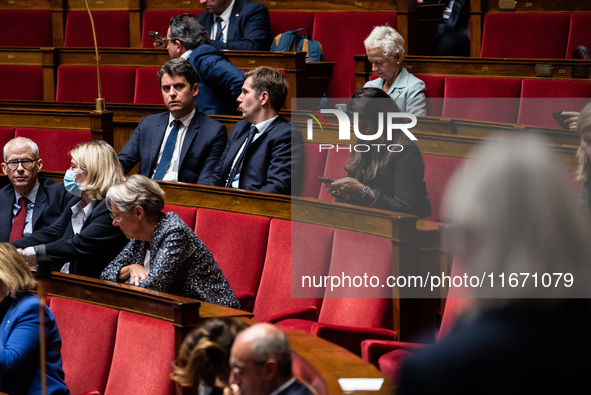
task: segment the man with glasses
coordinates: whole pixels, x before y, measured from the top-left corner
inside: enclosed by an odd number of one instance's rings
[[[4,174],[8,176],[10,183],[0,190],[0,241],[5,242],[17,240],[33,232],[51,224],[61,215],[68,205],[69,200],[73,197],[65,189],[62,184],[45,177],[39,177],[38,173],[42,169],[43,161],[39,157],[38,145],[28,138],[18,137],[11,140],[5,145],[3,150],[4,160],[2,167]]]
[[[231,372],[229,381],[232,394],[239,395],[312,395],[311,391],[302,383],[292,376],[291,357],[291,349],[285,335],[282,330],[268,323],[259,323],[249,327],[238,334],[232,346],[230,354],[230,362]]]

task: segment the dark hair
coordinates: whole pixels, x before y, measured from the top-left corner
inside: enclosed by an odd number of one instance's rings
[[[201,45],[210,43],[210,41],[206,29],[199,19],[195,15],[184,13],[175,16],[171,18],[169,23],[170,29],[170,39],[180,41],[183,46],[188,50],[194,49]]]
[[[354,115],[358,114],[359,119],[365,120],[377,126],[379,113],[383,113],[402,112],[392,98],[382,90],[377,88],[363,88],[356,91],[347,107],[347,113],[352,120]],[[376,175],[384,171],[391,157],[395,152],[383,149],[372,149],[367,152],[360,152],[354,151],[345,168],[348,172],[355,172],[359,167],[364,155],[370,155],[370,160],[367,168],[363,169],[364,176],[364,181],[372,180]],[[400,130],[394,130],[391,142],[387,140],[387,133],[383,132],[379,138],[374,142],[377,144],[400,144],[409,140],[407,136]],[[365,142],[359,139],[358,143]],[[400,123],[405,122],[401,119]]]
[[[191,87],[198,83],[199,79],[197,72],[194,68],[188,61],[183,58],[175,58],[177,59],[172,59],[165,63],[158,72],[158,76],[157,74],[159,84],[161,85],[161,80],[163,75],[167,74],[171,76],[177,75],[184,76],[190,85]]]
[[[288,80],[279,71],[273,68],[265,66],[259,66],[249,71],[244,74],[244,79],[251,77],[251,86],[257,95],[257,96],[264,92],[268,92],[271,106],[276,112],[280,111],[286,99],[288,91]]]

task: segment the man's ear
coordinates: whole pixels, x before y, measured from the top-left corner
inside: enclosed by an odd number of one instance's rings
[[[195,83],[191,89],[192,91],[192,96],[195,97],[197,96],[199,88],[198,90],[198,83]]]
[[[43,162],[42,159],[38,159],[37,163],[38,167],[39,172],[41,170],[43,166]]]
[[[259,99],[261,106],[263,106],[267,103],[268,103],[270,99],[269,97],[269,93],[266,91],[264,91],[260,94]]]
[[[266,360],[262,368],[263,370],[263,374],[267,382],[271,381],[279,377],[279,369],[277,360],[271,358]]]
[[[7,175],[7,169],[8,171],[6,163],[2,163],[2,170],[5,175]]]

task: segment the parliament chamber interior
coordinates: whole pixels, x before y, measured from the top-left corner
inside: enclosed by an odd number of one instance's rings
[[[62,353],[66,382],[72,394],[193,394],[195,390],[176,386],[169,378],[172,364],[186,335],[204,320],[215,317],[236,317],[249,322],[270,322],[285,331],[292,348],[293,374],[315,394],[373,393],[396,394],[401,361],[414,351],[432,346],[451,328],[470,300],[449,297],[444,287],[427,297],[405,297],[407,289],[392,287],[370,295],[341,294],[325,286],[298,296],[294,277],[305,272],[321,279],[346,273],[357,276],[369,271],[376,276],[402,275],[411,265],[417,273],[451,273],[454,256],[441,242],[452,229],[451,219],[441,208],[445,190],[454,173],[471,168],[471,150],[495,133],[502,135],[529,133],[544,137],[576,192],[581,187],[575,176],[580,136],[576,130],[561,128],[552,113],[581,110],[591,99],[590,60],[575,57],[581,45],[591,49],[591,4],[579,1],[465,0],[468,6],[469,52],[466,56],[430,56],[429,45],[442,19],[445,3],[411,0],[299,0],[261,1],[269,10],[271,36],[302,28],[323,47],[324,61],[308,61],[304,52],[223,50],[232,64],[245,71],[265,65],[279,70],[289,81],[288,97],[279,115],[292,121],[303,134],[306,160],[302,186],[298,197],[188,183],[158,181],[166,196],[164,212],[176,212],[208,247],[241,304],[240,310],[109,281],[53,272],[47,284],[47,304],[54,313],[63,339]],[[0,0],[0,142],[2,146],[15,137],[28,137],[38,144],[43,160],[43,174],[60,182],[70,164],[69,151],[80,143],[103,139],[119,153],[143,117],[165,111],[156,73],[170,59],[166,49],[154,48],[150,30],[165,36],[170,18],[184,12],[198,15],[206,10],[195,0],[90,0],[100,65],[99,87],[94,39],[84,0]],[[376,77],[363,42],[376,25],[393,26],[405,40],[404,68],[425,83],[427,115],[419,116],[412,130],[424,161],[424,178],[432,213],[427,217],[337,202],[318,179],[318,175],[334,180],[348,176],[344,166],[353,152],[346,149],[323,150],[320,146],[349,147],[356,141],[339,139],[336,123],[330,121],[326,133],[307,136],[298,99],[327,100],[332,108]],[[241,115],[210,114],[230,131]],[[106,109],[94,107],[99,89]],[[342,379],[365,379],[353,384]],[[147,341],[135,342],[139,333]],[[4,174],[2,187],[10,182]]]

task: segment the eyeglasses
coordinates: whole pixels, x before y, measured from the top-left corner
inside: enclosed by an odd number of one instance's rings
[[[168,38],[163,38],[162,40],[165,46],[168,46],[169,44],[170,43],[174,41],[175,41],[175,40]]]
[[[6,164],[10,170],[17,170],[19,166],[20,163],[22,166],[25,170],[29,170],[33,167],[34,163],[38,161],[38,159],[33,160],[27,159],[24,160],[12,161],[7,162]]]

